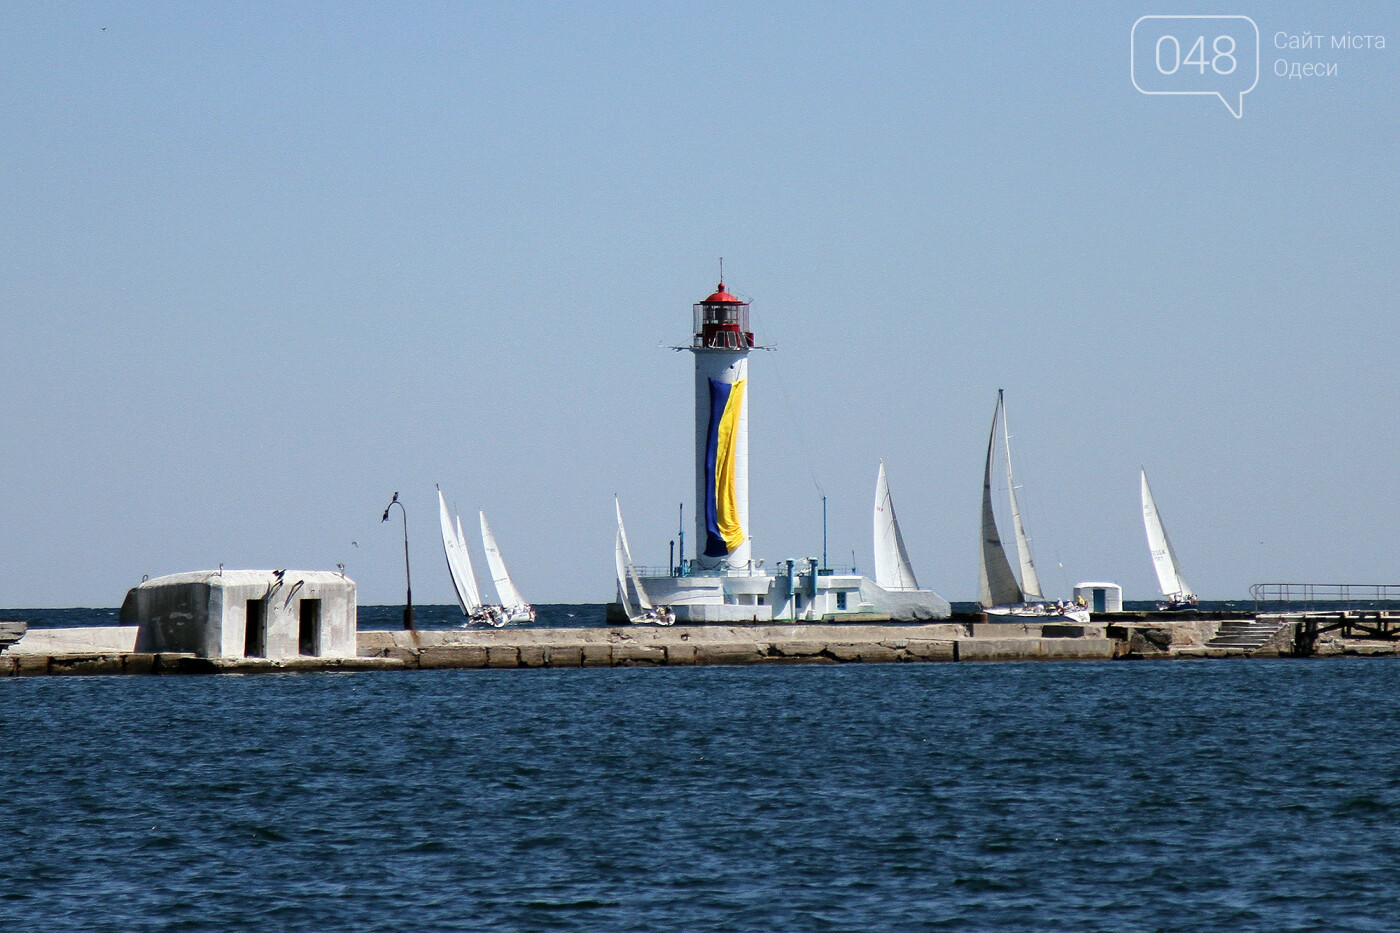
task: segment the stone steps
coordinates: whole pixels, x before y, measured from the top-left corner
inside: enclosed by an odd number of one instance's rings
[[[1262,621],[1255,619],[1248,620],[1229,620],[1222,622],[1215,636],[1205,643],[1207,647],[1217,647],[1240,648],[1251,651],[1260,648],[1266,643],[1286,624],[1279,621]]]

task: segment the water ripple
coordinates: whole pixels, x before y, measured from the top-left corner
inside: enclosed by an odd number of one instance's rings
[[[0,828],[0,928],[56,930],[428,929],[515,930],[1018,930],[1363,931],[1391,929],[1397,885],[1383,869],[1400,860],[1400,772],[1393,766],[1400,730],[1393,661],[1343,660],[1307,663],[901,665],[826,667],[485,671],[193,678],[49,678],[0,680],[0,773],[5,774],[8,809]]]

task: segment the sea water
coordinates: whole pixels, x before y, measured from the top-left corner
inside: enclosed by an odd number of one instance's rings
[[[200,676],[0,678],[0,930],[558,930],[1391,931],[1400,923],[1400,661],[1342,659],[427,671]]]

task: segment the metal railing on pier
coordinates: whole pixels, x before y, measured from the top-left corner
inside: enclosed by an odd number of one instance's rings
[[[1400,584],[1323,584],[1301,583],[1269,583],[1253,585],[1250,590],[1256,613],[1299,613],[1400,612]]]
[[[691,566],[687,564],[684,568],[634,565],[637,576],[646,577],[687,576],[701,572]],[[740,567],[732,567],[724,566],[720,571],[711,571],[711,573],[721,573],[727,576],[754,576],[763,574],[763,561],[753,561],[752,566]],[[830,571],[820,571],[825,574]]]

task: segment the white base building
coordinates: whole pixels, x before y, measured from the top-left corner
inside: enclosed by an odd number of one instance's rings
[[[643,575],[641,581],[654,604],[672,609],[677,623],[718,623],[788,621],[817,622],[860,621],[925,621],[949,618],[951,607],[939,594],[927,589],[885,589],[863,575],[819,570],[816,559],[783,562],[778,572],[754,571],[698,571],[682,575]],[[609,619],[625,622],[618,604],[609,605]]]

